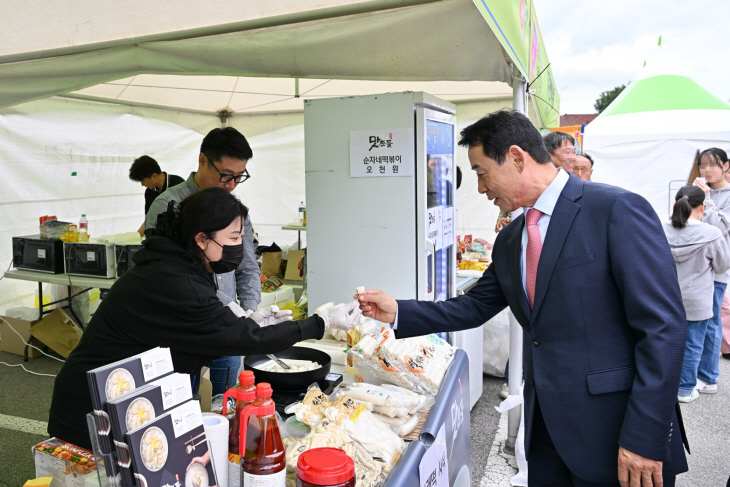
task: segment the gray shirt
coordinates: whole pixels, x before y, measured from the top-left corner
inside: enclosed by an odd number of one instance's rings
[[[225,274],[216,274],[215,279],[220,293],[233,298],[237,296],[241,307],[245,309],[257,310],[261,297],[260,270],[256,261],[254,250],[252,225],[248,216],[244,222],[244,234],[243,238],[244,252],[243,260],[236,270]],[[194,179],[195,172],[192,172],[186,181],[165,191],[156,198],[150,207],[146,217],[145,228],[155,228],[158,214],[165,212],[170,201],[180,202],[190,195],[200,191]]]
[[[674,258],[684,307],[687,321],[699,321],[712,318],[713,310],[714,280],[717,280],[716,274],[724,274],[730,267],[730,247],[726,238],[718,228],[691,218],[683,229],[674,228],[670,222],[664,223],[664,230]]]
[[[710,191],[709,196],[705,198],[706,206],[702,221],[718,228],[721,232],[723,237],[727,237],[730,232],[730,185],[727,185],[722,188]],[[717,273],[715,276],[715,281],[723,283],[730,283],[730,274],[726,273]]]

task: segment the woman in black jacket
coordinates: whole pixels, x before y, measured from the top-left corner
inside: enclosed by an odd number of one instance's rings
[[[360,317],[356,303],[324,316],[315,315],[295,322],[285,313],[277,313],[265,308],[247,318],[235,304],[224,305],[217,297],[213,274],[234,270],[243,257],[242,224],[248,209],[225,189],[211,188],[194,194],[184,200],[177,209],[171,208],[158,219],[157,236],[148,237],[133,258],[135,265],[114,284],[89,323],[80,342],[70,355],[56,378],[48,424],[49,435],[86,448],[91,448],[85,415],[93,410],[86,371],[141,353],[157,346],[170,348],[175,371],[195,375],[216,356],[274,353],[287,349],[301,340],[321,339],[326,328],[349,329]]]

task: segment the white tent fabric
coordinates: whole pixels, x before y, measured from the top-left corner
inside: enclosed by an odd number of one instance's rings
[[[0,158],[3,162],[3,177],[0,181],[0,205],[4,209],[0,224],[0,272],[11,263],[11,236],[38,234],[38,216],[52,214],[64,221],[76,222],[82,213],[87,213],[92,236],[133,231],[143,222],[144,188],[128,179],[128,170],[134,158],[146,153],[157,159],[164,170],[185,177],[195,170],[200,143],[205,133],[221,124],[216,117],[184,112],[55,99],[46,99],[0,110]],[[295,245],[297,233],[280,229],[295,219],[299,202],[305,200],[303,112],[239,116],[229,119],[229,123],[247,136],[255,154],[248,166],[252,178],[233,191],[250,209],[253,223],[263,244]],[[475,235],[492,241],[498,209],[476,191],[476,176],[470,168],[465,149],[457,148],[457,162],[463,173],[462,185],[457,194],[457,233]],[[32,306],[36,287],[29,283],[5,279],[0,281],[0,310],[22,304]],[[457,131],[489,112],[510,106],[511,98],[457,104]]]
[[[70,92],[110,81],[141,74],[218,75],[225,76],[407,81],[499,81],[511,84],[511,69],[499,42],[471,0],[416,1],[386,0],[363,2],[308,1],[297,6],[292,14],[276,15],[281,10],[262,0],[253,3],[257,8],[235,12],[239,15],[235,23],[196,28],[199,24],[169,26],[193,30],[167,31],[164,24],[156,30],[159,34],[118,39],[114,35],[137,34],[112,27],[112,34],[104,34],[104,27],[118,24],[117,18],[94,17],[96,9],[84,13],[85,2],[73,2],[72,10],[94,22],[95,38],[80,21],[67,13],[59,14],[53,6],[39,9],[53,11],[62,27],[74,27],[88,33],[80,46],[72,39],[61,39],[60,48],[47,51],[22,51],[24,35],[10,43],[15,48],[6,48],[7,55],[0,57],[0,106],[8,106],[22,102]],[[39,49],[48,46],[55,30],[39,33],[47,42],[29,42]],[[170,11],[182,11],[176,2],[162,1]],[[193,15],[198,9],[193,8],[185,16]],[[250,106],[250,101],[241,101],[241,106]],[[120,11],[105,1],[113,11]]]
[[[598,118],[585,127],[584,149],[595,161],[593,180],[622,187],[644,196],[652,205],[662,221],[669,217],[674,196],[679,188],[687,182],[697,150],[703,150],[712,146],[730,150],[730,110],[663,110],[657,111],[631,113]]]
[[[249,208],[262,243],[292,244],[297,235],[280,228],[295,219],[299,202],[304,199],[303,99],[403,91],[424,91],[457,104],[458,130],[489,112],[512,105],[512,72],[509,58],[472,0],[250,0],[215,7],[192,0],[174,0],[114,2],[110,0],[49,2],[31,0],[8,10],[0,21],[5,35],[0,47],[0,108],[0,155],[5,175],[0,181],[0,203],[4,208],[0,231],[0,266],[10,262],[10,236],[36,233],[38,216],[51,213],[66,221],[77,221],[82,211],[88,214],[92,236],[135,230],[143,220],[143,188],[127,179],[131,160],[146,153],[155,157],[166,171],[185,177],[195,169],[199,144],[206,132],[221,125],[217,112],[227,112],[223,122],[240,130],[249,140],[255,154],[249,165],[252,178],[234,191]],[[457,194],[457,232],[493,239],[497,208],[476,192],[476,178],[461,147],[456,158],[463,171],[463,186]],[[32,305],[32,284],[0,280],[0,310],[22,299]]]

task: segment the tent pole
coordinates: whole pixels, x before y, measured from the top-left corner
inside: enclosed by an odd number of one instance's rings
[[[510,311],[510,333],[508,383],[508,391],[510,396],[519,395],[522,383],[523,371],[523,330],[514,316]],[[526,81],[520,72],[513,67],[513,109],[527,116],[526,89]],[[504,447],[505,453],[514,455],[521,415],[524,407],[514,407],[508,411],[508,437]]]

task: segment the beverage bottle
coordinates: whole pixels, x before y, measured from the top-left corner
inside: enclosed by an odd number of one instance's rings
[[[82,214],[81,218],[79,222],[79,242],[86,242],[89,240],[88,225],[88,221],[86,217],[86,214]]]
[[[304,202],[302,201],[299,206],[298,213],[299,224],[302,225],[305,223],[304,217],[305,207]]]
[[[255,380],[253,371],[246,370],[239,373],[239,384],[235,387],[227,390],[224,395],[222,411],[222,415],[227,416],[227,407],[230,396],[235,399],[235,411],[232,418],[230,418],[228,467],[229,477],[229,482],[231,486],[236,486],[240,484],[240,465],[239,446],[240,422],[242,410],[256,399],[256,388],[254,384]]]
[[[241,487],[285,487],[286,481],[286,451],[284,447],[279,429],[275,411],[275,402],[271,399],[272,389],[269,383],[259,383],[256,388],[256,398],[253,403],[244,407],[241,417],[240,426],[239,452],[240,456]]]

